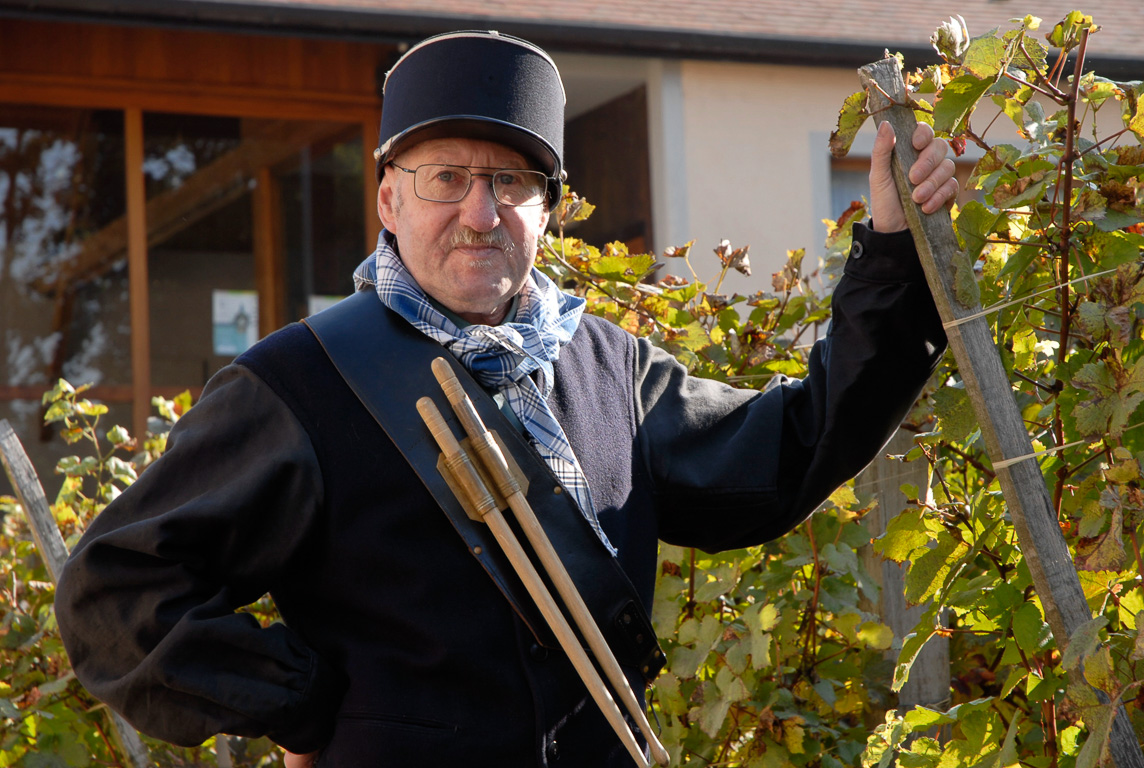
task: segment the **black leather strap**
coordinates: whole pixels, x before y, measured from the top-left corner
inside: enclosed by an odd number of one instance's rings
[[[383,305],[374,290],[364,290],[305,320],[344,379],[408,461],[475,556],[541,644],[556,649],[555,639],[487,526],[470,519],[437,470],[438,447],[415,407],[416,400],[429,395],[458,434],[464,434],[430,369],[431,360],[441,356],[451,364],[487,427],[495,429],[529,481],[528,500],[621,665],[637,669],[649,684],[666,663],[650,621],[630,580],[585,520],[569,493],[562,489],[552,472],[454,357]]]

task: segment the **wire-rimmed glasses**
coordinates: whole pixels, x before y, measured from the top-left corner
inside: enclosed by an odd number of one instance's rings
[[[520,206],[538,205],[544,202],[549,178],[541,172],[523,169],[504,169],[438,164],[422,164],[411,170],[391,162],[396,169],[414,175],[414,193],[421,199],[432,202],[452,203],[462,200],[468,193],[474,176],[485,177],[489,179],[494,198],[502,205],[515,207]]]

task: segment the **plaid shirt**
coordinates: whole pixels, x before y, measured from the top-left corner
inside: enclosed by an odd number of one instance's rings
[[[515,318],[496,326],[471,324],[462,327],[433,306],[400,259],[392,235],[383,229],[373,259],[367,259],[354,273],[355,290],[373,284],[382,302],[429,337],[450,351],[482,386],[500,391],[528,434],[533,447],[576,500],[581,512],[610,551],[616,553],[600,527],[588,483],[564,432],[546,403],[552,390],[554,378],[553,362],[558,358],[560,347],[572,340],[585,305],[584,299],[561,292],[549,278],[534,268],[521,293]]]

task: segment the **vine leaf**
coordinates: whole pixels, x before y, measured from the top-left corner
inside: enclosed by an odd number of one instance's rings
[[[1039,609],[1034,603],[1025,602],[1013,613],[1012,626],[1013,636],[1020,648],[1028,654],[1039,653],[1042,649],[1051,639],[1051,630],[1043,618]]]
[[[962,443],[978,426],[969,396],[964,388],[948,386],[938,389],[933,395],[941,438],[947,441]]]
[[[1092,33],[1098,32],[1101,28],[1093,22],[1093,18],[1078,11],[1070,11],[1045,37],[1053,47],[1070,50],[1079,44],[1081,34],[1084,30],[1088,30]]]
[[[925,532],[924,512],[919,508],[903,511],[889,522],[885,533],[874,542],[874,549],[884,558],[900,563],[912,558],[914,553],[924,549],[932,538]],[[916,496],[916,488],[912,495]]]
[[[966,52],[962,63],[965,70],[980,78],[992,78],[997,75],[1000,70],[1007,48],[1006,42],[996,37],[995,30],[972,40]]]
[[[977,103],[993,83],[992,78],[982,78],[967,74],[955,78],[946,85],[934,108],[934,131],[943,134],[959,134],[964,132],[965,126]]]
[[[922,604],[936,593],[941,587],[950,573],[951,567],[969,551],[969,547],[965,543],[956,541],[951,538],[946,538],[938,541],[936,545],[916,559],[907,574],[905,582],[905,597],[908,603],[916,605]]]
[[[1077,429],[1084,438],[1095,440],[1105,437],[1117,438],[1124,430],[1135,409],[1144,401],[1144,366],[1137,362],[1125,370],[1114,360],[1085,364],[1072,379],[1073,386],[1091,393],[1089,397],[1077,403],[1073,411]]]
[[[1123,521],[1123,505],[1118,495],[1109,488],[1101,494],[1102,502],[1106,502],[1106,497],[1112,496],[1108,530],[1090,539],[1081,539],[1077,546],[1076,562],[1078,569],[1090,571],[1117,571],[1123,569],[1126,559],[1126,553],[1122,535]]]
[[[959,250],[951,260],[954,272],[953,278],[954,296],[958,303],[967,310],[978,306],[980,302],[980,291],[974,270],[974,260],[966,250]]]
[[[987,239],[997,230],[1008,227],[1009,218],[1004,212],[992,211],[978,201],[974,200],[969,202],[963,207],[954,223],[961,246],[966,250],[971,261],[976,261],[987,244]]]
[[[830,151],[835,158],[844,158],[848,153],[859,130],[869,116],[866,110],[868,99],[868,93],[864,90],[855,93],[846,98],[840,111],[836,130],[831,133],[829,140]]]
[[[1069,640],[1061,661],[1062,666],[1065,670],[1070,671],[1077,669],[1082,661],[1096,650],[1100,642],[1100,630],[1108,624],[1108,618],[1103,615],[1090,620],[1074,631]]]
[[[1084,718],[1089,727],[1089,734],[1083,747],[1077,757],[1075,768],[1094,768],[1102,762],[1107,751],[1108,741],[1115,712],[1119,704],[1119,699],[1115,698],[1108,704],[1086,712]]]

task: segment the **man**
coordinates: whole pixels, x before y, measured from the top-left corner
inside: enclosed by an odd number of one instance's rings
[[[543,51],[524,41],[490,32],[461,32],[431,38],[408,51],[386,78],[377,210],[385,227],[377,252],[358,269],[359,294],[338,306],[373,313],[368,321],[314,318],[315,333],[298,323],[272,335],[218,374],[170,436],[167,453],[95,520],[69,560],[56,597],[61,631],[80,680],[148,734],[190,745],[219,732],[269,736],[286,749],[289,766],[529,765],[620,766],[631,760],[498,561],[453,501],[438,494],[439,475],[422,457],[428,431],[389,406],[437,386],[407,355],[449,352],[493,399],[498,429],[534,481],[529,490],[590,601],[623,606],[600,623],[641,626],[654,584],[657,539],[714,550],[765,542],[799,524],[835,487],[867,464],[911,405],[942,353],[945,341],[889,175],[890,132],[879,132],[871,170],[873,229],[858,225],[847,273],[835,291],[832,333],[813,350],[808,379],[783,382],[760,395],[689,377],[670,356],[591,316],[531,266],[562,175],[563,90],[555,66]],[[944,147],[924,126],[916,135],[915,200],[933,212],[957,192]],[[637,691],[656,670],[643,632],[609,638]],[[235,610],[270,591],[286,622],[265,628]],[[374,367],[360,400],[344,377],[361,362]],[[332,348],[350,340],[349,364]]]

